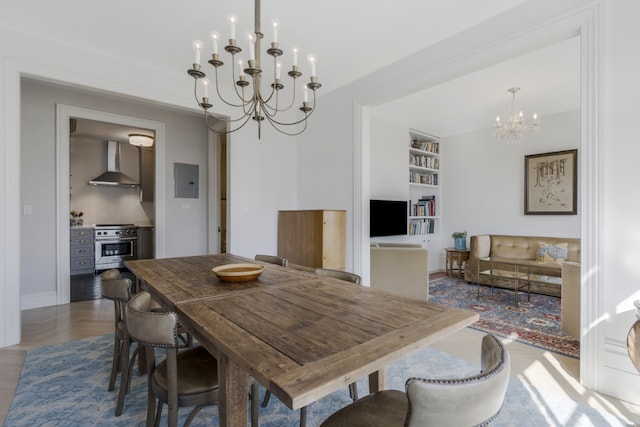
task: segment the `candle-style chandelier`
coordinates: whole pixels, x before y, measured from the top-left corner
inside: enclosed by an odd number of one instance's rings
[[[239,57],[242,50],[236,43],[236,28],[237,18],[233,15],[227,16],[230,27],[229,43],[223,49],[231,55],[231,76],[237,99],[233,101],[226,100],[220,92],[218,71],[224,64],[220,59],[218,44],[221,35],[213,30],[211,37],[213,44],[212,58],[208,62],[215,70],[215,91],[219,99],[225,104],[239,109],[241,113],[236,117],[228,117],[209,111],[213,107],[209,99],[209,89],[210,83],[201,69],[200,58],[204,45],[201,40],[194,40],[195,60],[192,67],[187,73],[194,78],[194,94],[196,101],[203,110],[207,127],[217,133],[230,133],[242,128],[251,118],[258,123],[258,137],[260,138],[262,121],[266,119],[277,131],[290,136],[302,134],[307,126],[307,120],[315,109],[316,99],[316,90],[321,87],[316,75],[316,57],[310,54],[307,58],[310,65],[310,78],[303,88],[303,100],[299,109],[304,114],[303,118],[288,122],[275,117],[279,114],[289,110],[296,104],[296,80],[302,76],[297,63],[298,50],[294,48],[291,68],[287,73],[292,79],[292,95],[288,105],[281,106],[281,94],[285,87],[281,80],[281,64],[278,58],[285,53],[278,46],[278,21],[273,21],[273,39],[266,53],[273,58],[273,81],[266,93],[262,93],[261,42],[264,35],[261,31],[260,0],[255,0],[254,31],[247,34],[249,52],[247,66],[243,66],[243,60]],[[225,131],[215,128],[215,119],[224,120],[230,123]],[[198,96],[199,81],[202,81],[203,97]],[[312,93],[313,103],[309,103],[309,89]],[[294,127],[290,132],[287,127]]]
[[[500,119],[499,114],[494,125],[495,135],[496,138],[504,138],[510,143],[522,141],[525,134],[539,134],[541,131],[541,124],[537,114],[533,113],[533,118],[530,120],[525,119],[522,104],[516,100],[516,93],[521,89],[518,87],[514,87],[507,90],[512,93],[512,101],[507,106],[504,123]]]

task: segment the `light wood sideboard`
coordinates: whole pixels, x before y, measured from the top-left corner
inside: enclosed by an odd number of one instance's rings
[[[289,263],[314,268],[326,268],[344,270],[345,266],[345,244],[346,210],[292,210],[290,211],[279,211],[278,222],[278,255],[287,259]]]

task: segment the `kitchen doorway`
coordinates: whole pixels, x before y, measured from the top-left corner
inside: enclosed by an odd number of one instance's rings
[[[68,219],[71,208],[71,158],[70,154],[71,140],[71,119],[82,120],[89,120],[121,126],[147,130],[154,133],[155,159],[155,164],[164,164],[165,150],[165,123],[157,122],[131,117],[59,104],[57,105],[56,164],[58,193],[61,197],[56,197],[56,210],[58,214],[56,233],[57,250],[56,255],[58,268],[57,273],[57,304],[70,303],[71,275],[70,266],[71,262],[70,247],[70,223]],[[165,192],[164,173],[163,168],[155,168],[155,186],[153,206],[153,213],[155,233],[155,245],[154,251],[156,257],[163,257],[165,253],[164,243],[166,238],[163,231],[165,227]]]

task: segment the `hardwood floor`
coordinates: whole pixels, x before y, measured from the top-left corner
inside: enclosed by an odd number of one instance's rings
[[[0,350],[0,369],[3,374],[0,378],[0,424],[3,424],[14,395],[20,372],[26,352],[32,348],[65,342],[113,332],[114,309],[111,300],[95,300],[76,302],[64,305],[22,311],[22,339],[20,344]],[[511,358],[511,376],[534,387],[552,391],[582,404],[612,413],[633,425],[640,425],[640,407],[586,389],[579,382],[579,360],[566,357],[506,339],[505,342]],[[433,347],[455,356],[479,364],[479,349],[483,333],[472,329],[467,328],[434,343]]]
[[[112,301],[99,299],[98,300],[82,301],[64,305],[27,310],[21,311],[22,339],[20,344],[0,349],[0,370],[3,374],[0,378],[0,424],[3,424],[13,398],[20,373],[27,350],[38,347],[71,341],[84,338],[114,332],[114,306]]]

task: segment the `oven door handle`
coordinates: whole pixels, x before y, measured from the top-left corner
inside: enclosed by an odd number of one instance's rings
[[[95,238],[96,242],[107,243],[114,243],[130,241],[137,240],[137,237],[119,237],[113,238]]]

